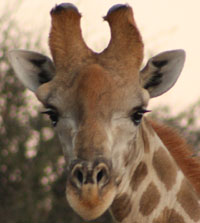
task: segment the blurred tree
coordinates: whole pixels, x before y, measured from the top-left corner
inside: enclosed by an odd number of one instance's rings
[[[44,202],[48,197],[48,192],[44,184],[42,184],[42,177],[44,177],[44,168],[46,168],[48,159],[45,155],[45,150],[39,148],[42,144],[43,132],[39,132],[38,126],[43,123],[43,126],[47,126],[46,121],[39,116],[35,117],[34,105],[28,109],[27,102],[34,103],[30,95],[28,98],[24,88],[15,78],[10,68],[6,55],[9,49],[14,48],[19,48],[23,47],[28,48],[31,44],[30,39],[30,35],[21,34],[14,21],[9,20],[9,14],[1,16],[0,21],[1,44],[0,55],[0,126],[0,183],[0,218],[2,222],[28,222],[37,222],[38,216],[44,214],[48,206]],[[50,150],[50,152],[58,153],[59,150]],[[53,146],[55,140],[51,142],[52,148]],[[52,140],[47,140],[47,145]]]

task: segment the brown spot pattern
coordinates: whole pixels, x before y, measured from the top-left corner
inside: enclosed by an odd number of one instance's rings
[[[128,195],[125,193],[123,193],[123,194],[114,200],[111,206],[111,210],[116,220],[120,222],[129,215],[130,212],[132,207],[131,202]]]
[[[156,208],[159,203],[160,199],[160,195],[158,190],[154,183],[150,183],[146,190],[143,194],[140,201],[140,205],[139,209],[141,213],[145,216],[147,216],[152,213],[152,211]]]
[[[175,183],[176,182],[177,170],[175,163],[173,163],[168,154],[164,149],[165,148],[160,147],[154,154],[153,159],[153,166],[156,172],[158,177],[165,185],[167,190],[170,190]]]
[[[142,130],[142,135],[144,146],[144,151],[145,153],[149,153],[150,149],[150,146],[146,131],[143,129]]]
[[[147,166],[144,162],[140,162],[135,171],[131,179],[130,184],[132,188],[133,191],[136,191],[141,183],[143,181],[147,174],[148,173]]]
[[[200,206],[198,203],[198,198],[195,193],[195,192],[191,186],[188,182],[187,180],[183,180],[180,191],[179,191],[177,195],[177,199],[178,201],[186,212],[191,218],[192,219],[196,222],[200,220]]]
[[[179,214],[173,209],[171,209],[165,208],[158,218],[154,219],[153,222],[154,223],[185,223],[185,222],[182,216]]]

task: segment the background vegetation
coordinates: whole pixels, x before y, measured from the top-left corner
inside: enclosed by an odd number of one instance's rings
[[[33,98],[32,94],[25,90],[23,86],[16,79],[7,60],[7,54],[8,50],[16,48],[33,49],[41,52],[43,51],[39,40],[33,44],[31,39],[31,35],[27,33],[21,33],[14,21],[11,21],[8,16],[2,15],[0,18],[0,40],[1,44],[0,49],[0,221],[6,223],[65,223],[63,222],[77,223],[84,222],[68,207],[65,197],[65,182],[66,178],[65,173],[64,159],[62,153],[59,143],[51,128],[50,123],[45,117],[38,113],[39,110],[38,105]],[[200,144],[200,124],[198,115],[200,111],[200,101],[176,116],[172,116],[169,107],[156,109],[153,115],[170,124],[178,128],[187,137],[191,144],[195,145],[196,151],[194,151],[197,155]],[[94,222],[112,222],[107,213],[106,215]]]

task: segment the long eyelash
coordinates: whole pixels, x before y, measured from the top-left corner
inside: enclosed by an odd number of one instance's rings
[[[52,125],[55,127],[59,119],[59,115],[56,109],[50,108],[48,108],[40,113],[48,115],[52,122]]]
[[[140,111],[141,114],[145,114],[146,113],[151,112],[151,110],[147,110],[142,108]]]
[[[51,108],[47,108],[46,110],[40,112],[41,114],[45,114],[49,115],[55,113]]]

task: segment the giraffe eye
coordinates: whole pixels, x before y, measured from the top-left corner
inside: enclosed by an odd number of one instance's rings
[[[144,114],[148,112],[149,112],[151,111],[141,108],[139,109],[132,114],[131,115],[131,119],[135,125],[139,125]]]
[[[55,127],[59,119],[59,115],[56,109],[52,108],[48,108],[48,109],[40,113],[45,114],[47,114],[51,120],[52,122],[53,127]]]

